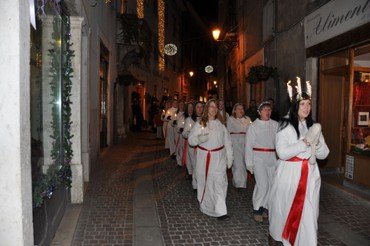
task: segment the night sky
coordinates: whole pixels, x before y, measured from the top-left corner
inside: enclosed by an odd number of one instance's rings
[[[186,0],[189,2],[194,6],[194,8],[199,14],[205,22],[206,24],[211,25],[215,25],[217,24],[218,10],[218,0]]]

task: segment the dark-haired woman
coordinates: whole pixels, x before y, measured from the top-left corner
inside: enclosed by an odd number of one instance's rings
[[[317,220],[319,213],[319,197],[321,182],[320,175],[316,159],[323,159],[327,157],[329,151],[321,131],[317,132],[318,140],[313,146],[307,140],[308,133],[313,125],[313,121],[311,117],[311,102],[310,97],[304,93],[294,98],[287,118],[280,123],[276,138],[276,149],[279,159],[276,173],[270,193],[269,204],[269,213],[270,225],[269,229],[271,237],[269,242],[278,241],[282,241],[284,245],[288,245],[313,246],[317,245]]]
[[[231,167],[233,159],[232,143],[231,142],[230,135],[226,128],[219,120],[220,116],[218,110],[217,102],[214,100],[207,101],[201,121],[196,123],[189,136],[189,144],[194,146],[197,145],[197,151],[196,164],[198,199],[201,211],[209,216],[216,217],[221,220],[227,219],[226,197],[228,184],[226,170]]]
[[[200,102],[196,102],[193,106],[193,112],[192,114],[188,113],[188,117],[186,117],[185,122],[185,126],[184,130],[182,134],[185,140],[186,158],[183,155],[183,160],[186,164],[187,169],[189,174],[192,175],[192,186],[194,190],[197,190],[197,185],[196,164],[196,146],[189,145],[188,140],[189,134],[196,122],[199,122],[203,113],[203,104]]]

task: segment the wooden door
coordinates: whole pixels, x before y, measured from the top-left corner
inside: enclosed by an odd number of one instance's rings
[[[346,128],[345,114],[347,106],[345,102],[345,89],[349,83],[348,76],[349,67],[348,66],[348,52],[343,52],[325,57],[320,59],[319,95],[319,105],[318,109],[319,115],[319,121],[322,125],[322,130],[327,144],[330,150],[330,153],[326,161],[319,166],[327,168],[341,168],[343,165],[343,154],[345,150]]]

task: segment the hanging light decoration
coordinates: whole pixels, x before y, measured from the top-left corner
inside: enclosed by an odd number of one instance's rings
[[[205,67],[205,72],[208,73],[212,73],[214,69],[213,70],[213,66],[209,65]]]
[[[160,54],[158,62],[158,67],[159,71],[164,71],[165,67],[164,51],[165,41],[165,5],[164,0],[158,0],[158,49]]]
[[[137,0],[137,16],[139,19],[143,19],[144,17],[144,0]]]

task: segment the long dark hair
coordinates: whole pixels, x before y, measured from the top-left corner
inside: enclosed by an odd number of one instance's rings
[[[300,101],[305,100],[311,100],[311,99],[306,93],[302,93],[302,96],[297,100],[293,100],[293,101],[289,110],[287,118],[284,118],[280,121],[278,131],[280,131],[284,129],[290,124],[293,126],[297,134],[297,139],[301,138],[300,137],[299,128],[299,120],[298,113],[300,102]],[[306,118],[306,124],[308,129],[312,126],[314,122],[312,118],[312,109],[309,114]],[[293,98],[297,98],[296,94]]]
[[[186,103],[184,113],[184,117],[185,119],[190,116],[191,117],[193,117],[194,113],[195,115],[194,105],[193,104],[189,102],[190,103]],[[189,115],[188,113],[188,109],[190,105],[193,105],[193,111],[192,115]]]
[[[200,104],[203,106],[203,111],[204,109],[204,107],[202,102],[198,101],[197,101],[192,105],[194,105],[193,110],[193,115],[191,117],[194,122],[197,122],[197,118],[198,116],[196,114],[196,107],[199,103]]]

